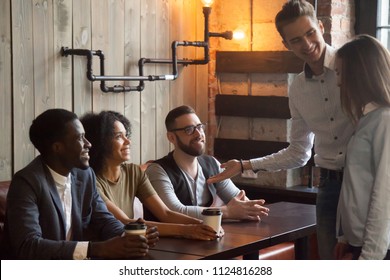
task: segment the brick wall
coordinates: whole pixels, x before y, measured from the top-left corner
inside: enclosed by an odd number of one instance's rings
[[[318,17],[324,24],[325,28],[325,32],[324,37],[326,42],[336,47],[340,47],[342,45],[354,36],[355,12],[355,7],[354,0],[318,0],[318,4],[317,13]]]

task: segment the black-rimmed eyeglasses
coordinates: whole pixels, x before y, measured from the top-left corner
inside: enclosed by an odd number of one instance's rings
[[[206,124],[197,124],[199,125],[195,125],[187,126],[183,128],[178,128],[169,130],[170,132],[179,131],[184,131],[187,135],[191,135],[194,134],[195,130],[198,130],[200,132],[204,132],[204,127],[205,129]]]

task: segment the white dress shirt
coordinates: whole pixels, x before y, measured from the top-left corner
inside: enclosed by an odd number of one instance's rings
[[[307,64],[304,71],[296,76],[289,89],[289,104],[291,115],[291,132],[288,140],[290,143],[289,147],[271,155],[251,160],[251,163],[254,170],[265,170],[274,171],[295,168],[305,165],[311,156],[311,150],[314,142],[315,155],[314,159],[316,166],[328,169],[339,170],[344,167],[346,147],[349,139],[353,132],[354,128],[352,122],[343,112],[341,108],[340,95],[336,80],[336,75],[334,71],[334,63],[336,50],[326,44],[326,50],[324,62],[324,73],[318,76],[314,76]]]
[[[66,227],[66,239],[67,241],[71,240],[72,236],[71,226],[72,226],[72,206],[71,183],[71,177],[70,172],[67,177],[61,175],[53,170],[48,166],[47,166],[55,182],[58,193],[61,200],[65,217]],[[73,254],[73,258],[79,260],[86,259],[87,255],[88,247],[88,242],[78,242],[76,246],[75,250]]]
[[[390,138],[390,108],[386,107],[379,108],[370,104],[365,109],[364,116],[360,119],[355,133],[348,145],[346,164],[344,171],[343,182],[340,195],[337,214],[337,234],[340,241],[345,241],[351,245],[362,248],[360,259],[383,259],[390,248]]]

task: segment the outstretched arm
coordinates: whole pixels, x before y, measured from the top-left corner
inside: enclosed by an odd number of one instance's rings
[[[198,224],[202,222],[202,221],[196,218],[174,211],[170,210],[157,194],[150,196],[142,202],[153,214],[154,216],[158,218],[159,221],[169,223],[195,224]]]
[[[233,159],[221,164],[220,167],[224,169],[222,172],[211,177],[207,180],[207,183],[210,184],[217,183],[223,181],[223,180],[231,178],[245,170],[251,170],[252,168],[251,164],[249,160],[241,161],[234,159]]]
[[[260,170],[269,171],[274,171],[290,169],[304,166],[311,157],[311,151],[314,140],[314,135],[313,133],[304,120],[290,99],[289,105],[292,118],[291,119],[291,134],[289,140],[290,144],[288,147],[270,155],[258,158],[254,158],[250,160],[242,160],[242,166],[240,161],[235,159],[229,160],[228,162],[221,164],[221,168],[225,168],[221,173],[209,178],[207,182],[210,183],[216,183],[234,176],[245,170],[252,170],[256,171]]]
[[[213,240],[218,237],[217,233],[213,229],[206,225],[202,225],[200,220],[175,212],[168,209],[165,205],[161,206],[162,201],[158,197],[156,194],[147,199],[145,206],[157,217],[163,222],[144,221],[148,227],[157,227],[158,229],[159,236],[169,236],[183,238],[203,240]],[[120,221],[125,224],[129,222],[135,222],[135,219],[131,219],[117,206],[109,200],[106,200],[106,204],[109,211]],[[148,237],[148,245],[150,243]],[[161,202],[156,202],[157,199]]]
[[[190,239],[205,240],[213,240],[222,234],[217,234],[212,228],[206,225],[200,224],[185,224],[169,223],[165,223],[146,221],[147,226],[154,226],[158,227],[158,230],[161,236],[166,236],[173,237]]]

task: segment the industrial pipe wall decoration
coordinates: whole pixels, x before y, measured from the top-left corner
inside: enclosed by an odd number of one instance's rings
[[[75,55],[82,56],[86,56],[87,60],[87,78],[91,81],[100,81],[100,87],[103,92],[118,92],[141,91],[143,90],[145,86],[144,81],[170,80],[174,80],[178,78],[178,64],[186,66],[191,65],[199,65],[206,64],[210,61],[209,50],[209,37],[219,37],[231,40],[234,35],[230,30],[222,33],[209,32],[209,16],[211,12],[211,8],[212,0],[202,0],[204,5],[203,9],[203,13],[205,21],[204,34],[204,41],[173,41],[171,45],[172,59],[141,58],[138,62],[139,72],[139,76],[109,76],[105,75],[104,60],[104,53],[100,50],[74,49],[70,49],[66,47],[62,47],[61,52],[62,56]],[[204,59],[177,59],[177,47],[196,47],[204,49]],[[149,63],[162,64],[172,64],[172,73],[163,75],[144,75],[144,65]],[[139,81],[138,86],[130,86],[116,85],[111,87],[106,85],[106,81]],[[93,56],[98,56],[100,60],[100,75],[94,75],[92,71],[92,66]]]

